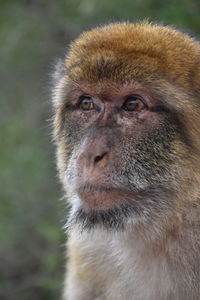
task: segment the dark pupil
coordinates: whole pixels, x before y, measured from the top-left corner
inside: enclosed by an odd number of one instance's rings
[[[124,105],[125,109],[129,111],[132,111],[136,109],[138,105],[139,101],[138,99],[130,99],[129,101],[128,99]]]
[[[83,110],[87,110],[92,109],[92,99],[88,98],[84,98],[86,99],[83,99],[81,103],[81,107]]]

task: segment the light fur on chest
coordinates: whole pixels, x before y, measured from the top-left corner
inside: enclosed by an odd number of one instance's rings
[[[153,252],[153,249],[146,246],[142,240],[134,239],[130,236],[118,233],[108,233],[99,230],[94,233],[76,237],[72,235],[68,244],[68,249],[69,261],[68,266],[69,274],[67,278],[67,290],[70,295],[67,299],[74,300],[89,299],[128,300],[142,300],[171,299],[169,296],[174,284],[169,274],[169,268],[164,253],[160,252]]]

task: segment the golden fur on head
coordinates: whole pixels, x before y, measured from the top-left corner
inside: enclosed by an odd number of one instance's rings
[[[117,23],[94,29],[88,32],[83,33],[79,38],[72,43],[66,62],[70,77],[74,80],[87,80],[98,81],[103,77],[109,79],[119,81],[132,79],[136,78],[150,80],[167,76],[168,80],[176,81],[179,84],[187,88],[199,89],[200,71],[200,62],[199,43],[188,36],[167,26],[163,27],[145,22],[133,24],[131,23]],[[99,67],[99,72],[97,72],[97,64]]]

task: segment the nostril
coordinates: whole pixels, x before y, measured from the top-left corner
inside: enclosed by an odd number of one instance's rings
[[[95,163],[97,163],[103,159],[106,154],[106,152],[105,152],[101,155],[97,155],[94,160]]]

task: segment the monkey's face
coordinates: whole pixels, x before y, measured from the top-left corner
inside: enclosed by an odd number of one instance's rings
[[[72,207],[71,214],[71,223],[79,222],[86,227],[100,224],[109,227],[122,227],[130,221],[154,219],[158,216],[166,215],[166,210],[173,207],[173,194],[181,190],[181,181],[188,181],[187,169],[192,169],[190,150],[199,138],[194,141],[194,135],[199,136],[197,106],[195,93],[192,96],[192,87],[199,82],[199,77],[194,75],[194,67],[199,66],[199,62],[195,63],[199,54],[199,47],[187,37],[168,28],[152,26],[147,24],[117,24],[95,30],[85,34],[73,44],[63,67],[63,72],[56,88],[55,98],[56,114],[54,123],[57,147],[58,169]]]
[[[184,145],[186,138],[185,130],[180,131],[180,123],[176,118],[156,97],[150,89],[136,82],[132,82],[122,85],[102,81],[101,83],[82,83],[74,85],[69,84],[66,99],[61,110],[59,118],[63,120],[58,139],[58,146],[60,165],[62,169],[62,179],[72,205],[72,222],[81,221],[86,228],[99,223],[108,226],[121,227],[130,219],[135,220],[156,214],[162,214],[163,209],[172,205],[169,200],[174,189],[176,189],[177,179],[175,175],[178,171],[176,166],[177,158],[174,148],[176,143]],[[70,148],[70,154],[66,154],[65,147]],[[181,151],[185,151],[183,146]]]

